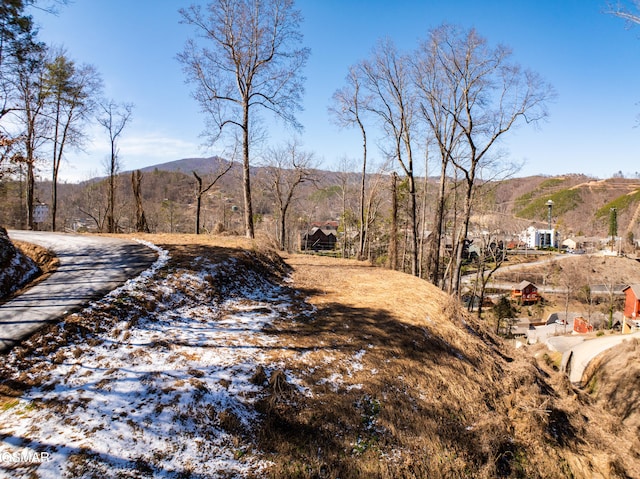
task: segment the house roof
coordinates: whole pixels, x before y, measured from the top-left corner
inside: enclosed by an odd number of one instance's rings
[[[514,289],[517,290],[523,290],[528,286],[530,285],[535,287],[537,288],[534,284],[528,281],[525,280],[514,286]]]
[[[640,284],[631,284],[633,285],[629,285],[622,289],[623,292],[627,290],[627,289],[631,289],[634,294],[636,298],[640,299]]]

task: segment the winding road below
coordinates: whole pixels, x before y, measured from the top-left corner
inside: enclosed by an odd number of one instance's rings
[[[10,239],[36,244],[51,250],[57,255],[60,265],[50,277],[28,289],[10,301],[0,305],[0,352],[9,349],[47,323],[54,322],[71,313],[80,309],[92,300],[101,297],[151,266],[157,257],[156,252],[140,243],[125,239],[110,237],[43,232],[9,230]]]

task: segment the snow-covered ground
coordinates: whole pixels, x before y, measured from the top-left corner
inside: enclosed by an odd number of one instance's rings
[[[10,381],[38,384],[0,410],[0,477],[14,478],[109,477],[231,477],[260,476],[270,464],[252,444],[251,430],[259,418],[254,406],[266,393],[265,382],[276,371],[283,371],[290,385],[299,382],[266,355],[275,340],[265,330],[276,319],[290,315],[290,290],[253,273],[227,280],[238,259],[231,258],[220,264],[199,257],[189,270],[167,269],[168,252],[159,249],[159,258],[152,268],[78,314],[73,315],[48,334],[61,345],[49,353],[27,358],[13,350],[5,359],[7,371],[14,371]]]

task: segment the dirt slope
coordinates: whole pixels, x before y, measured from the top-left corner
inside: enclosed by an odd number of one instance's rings
[[[235,292],[261,290],[261,277],[284,288],[271,305],[268,299],[243,322],[267,312],[272,319],[261,326],[261,339],[232,346],[236,353],[252,349],[253,373],[243,404],[255,407],[252,425],[212,402],[213,391],[236,388],[236,377],[209,382],[207,364],[190,362],[183,379],[199,387],[182,389],[180,404],[170,403],[167,394],[176,394],[159,385],[159,377],[173,377],[170,371],[153,377],[155,388],[148,387],[144,401],[150,423],[135,423],[135,416],[114,417],[98,434],[130,428],[144,436],[158,407],[166,413],[188,402],[191,409],[179,409],[180,422],[197,424],[196,434],[208,434],[205,429],[225,431],[239,461],[258,460],[268,468],[229,477],[318,478],[469,478],[613,478],[640,477],[637,432],[619,426],[617,416],[592,400],[588,393],[573,389],[543,350],[515,350],[492,335],[487,325],[470,317],[443,293],[418,278],[352,261],[297,255],[279,256],[254,244],[228,238],[161,235],[143,237],[169,251],[170,259],[158,274],[158,284],[137,292],[128,292],[33,339],[0,369],[0,385],[6,404],[51,381],[54,365],[81,364],[94,348],[86,348],[87,340],[106,351],[135,347],[127,338],[140,334],[140,327],[177,326],[182,333],[197,332],[203,322],[212,328],[229,318],[197,314],[203,305],[222,303]],[[214,344],[155,340],[147,345],[146,355],[162,353],[186,361],[198,361],[221,350]],[[143,459],[126,463],[129,470],[152,477],[168,477],[165,470]],[[73,477],[83,477],[83,467],[101,460],[95,451],[87,450],[79,457]],[[181,465],[181,477],[201,477],[198,462],[207,462],[206,456],[193,456],[190,468]],[[189,307],[195,312],[172,319],[154,315]],[[192,439],[187,434],[172,439],[172,447],[189,449]],[[237,308],[252,300],[249,296],[234,299]],[[208,417],[202,415],[208,403],[212,411]],[[21,371],[25,364],[33,365],[29,372]],[[97,332],[105,333],[107,339],[98,339]],[[79,346],[64,348],[74,340]]]
[[[541,365],[527,351],[515,351],[490,334],[485,325],[468,316],[439,291],[420,280],[399,273],[367,267],[361,263],[304,256],[290,256],[286,261],[293,266],[294,285],[309,295],[307,299],[319,309],[312,324],[289,326],[279,334],[301,340],[300,328],[328,353],[340,357],[345,373],[355,351],[365,350],[358,373],[342,374],[343,382],[317,394],[316,399],[302,409],[323,410],[316,422],[294,408],[285,408],[281,415],[289,424],[296,418],[317,432],[342,424],[341,459],[333,459],[330,476],[366,477],[362,469],[376,477],[635,477],[638,473],[638,457],[632,447],[612,448],[612,434],[619,434],[615,418],[589,406],[591,398],[570,386],[564,377],[546,365],[541,352]],[[307,457],[298,459],[302,465],[320,462],[310,446]],[[327,451],[320,434],[315,433],[313,446]],[[363,420],[359,426],[353,416],[359,409]],[[374,413],[361,404],[377,404]],[[327,434],[326,440],[335,444],[336,435]],[[287,469],[279,477],[287,477]],[[316,471],[324,470],[318,463]]]

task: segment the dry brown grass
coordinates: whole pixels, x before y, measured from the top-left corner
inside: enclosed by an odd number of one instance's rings
[[[21,250],[24,254],[32,259],[41,269],[44,275],[54,272],[60,262],[53,252],[41,246],[20,241],[13,241],[14,245]]]
[[[268,410],[260,445],[271,453],[276,464],[271,477],[583,477],[625,477],[610,471],[612,464],[624,471],[612,448],[585,458],[588,448],[586,407],[580,408],[575,390],[551,368],[544,373],[532,358],[509,349],[441,292],[422,281],[400,273],[374,268],[364,263],[311,256],[289,255],[284,259],[293,269],[294,286],[318,309],[312,320],[278,326],[277,335],[281,343],[294,345],[280,354],[287,358],[287,366],[303,376],[314,395]],[[360,360],[361,370],[348,373],[358,351],[367,351]],[[341,380],[332,384],[323,380],[342,372]],[[601,447],[600,436],[592,432],[592,440]],[[304,362],[300,361],[300,350],[305,351]]]
[[[252,380],[263,386],[264,396],[256,405],[264,420],[255,426],[251,440],[274,463],[269,478],[468,478],[512,477],[517,478],[602,478],[635,477],[640,459],[628,449],[619,451],[614,416],[593,403],[587,394],[574,389],[553,367],[553,361],[535,360],[539,350],[515,351],[491,334],[483,323],[467,315],[455,301],[425,282],[405,274],[372,267],[366,263],[305,255],[284,255],[284,260],[291,272],[294,317],[284,316],[266,331],[277,341],[264,354],[264,365],[258,365]],[[135,235],[169,250],[172,258],[167,268],[194,268],[199,256],[221,261],[232,256],[238,260],[238,275],[250,268],[278,281],[288,267],[260,241],[252,242],[244,238],[185,235]],[[218,418],[227,430],[246,435],[233,414],[221,411]],[[190,381],[197,383],[196,373]]]

